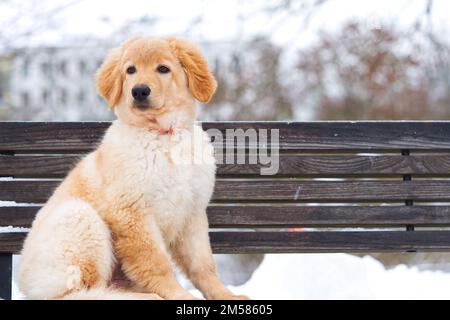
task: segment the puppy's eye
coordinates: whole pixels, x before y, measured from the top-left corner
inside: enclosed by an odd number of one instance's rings
[[[158,72],[163,74],[171,72],[170,71],[170,70],[167,66],[161,65],[160,64],[157,68],[157,70]]]
[[[128,75],[129,74],[134,74],[136,72],[136,68],[135,66],[131,66],[129,67],[128,67],[126,71]]]

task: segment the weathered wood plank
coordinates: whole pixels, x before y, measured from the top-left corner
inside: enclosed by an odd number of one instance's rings
[[[230,203],[242,201],[289,201],[293,202],[304,201],[310,202],[319,201],[350,202],[355,201],[399,201],[407,199],[429,201],[450,201],[450,180],[416,180],[410,181],[378,180],[371,181],[365,180],[332,181],[290,180],[257,180],[220,180],[216,181],[215,191],[212,197],[212,201],[226,202]],[[12,201],[28,203],[44,203],[61,181],[43,180],[14,180],[12,181],[0,181],[0,200]]]
[[[208,207],[207,211],[210,228],[262,228],[313,227],[396,227],[408,225],[414,225],[418,227],[432,226],[437,227],[450,226],[450,206],[301,206],[284,204],[276,204],[268,206],[254,205],[212,205]],[[33,220],[40,206],[32,206],[28,207],[0,207],[0,226],[30,227]]]
[[[344,150],[355,149],[438,149],[450,149],[450,121],[444,121],[328,121],[314,121],[312,122],[237,122],[203,123],[203,129],[215,128],[224,132],[231,129],[257,129],[279,129],[280,149],[299,150],[327,150],[340,149]],[[225,141],[233,139],[232,135],[226,135]]]
[[[372,150],[385,149],[450,150],[450,121],[361,121],[359,122],[224,122],[206,122],[202,124],[205,129],[216,129],[225,134],[226,130],[245,129],[279,129],[280,149],[297,150]],[[0,151],[31,152],[76,152],[93,150],[110,123],[103,122],[0,122]],[[233,135],[226,135],[225,141],[233,139]]]
[[[391,201],[408,199],[415,200],[432,200],[439,201],[450,200],[450,180],[416,180],[411,181],[375,180],[371,181],[367,180],[325,181],[297,180],[292,179],[286,180],[260,180],[217,180],[215,190],[213,196],[213,200],[226,202],[241,201],[272,201],[276,200],[287,201],[334,201],[338,202],[357,201]]]
[[[9,201],[13,201],[27,203],[42,203],[46,202],[53,192],[56,187],[60,184],[60,181],[44,180],[34,180],[32,181],[0,181],[0,200]]]
[[[450,155],[395,156],[391,155],[381,156],[313,156],[291,155],[281,154],[279,160],[279,169],[276,175],[283,176],[320,176],[363,175],[400,175],[407,174],[430,175],[450,175]],[[38,156],[26,155],[14,156],[0,155],[0,176],[12,176],[18,178],[63,178],[72,167],[81,159],[81,155]],[[231,176],[260,175],[263,164],[219,164],[217,174],[222,177]]]
[[[325,252],[387,252],[398,251],[402,252],[413,251],[450,251],[450,231],[417,231],[413,232],[401,231],[373,231],[369,232],[359,231],[344,232],[330,231],[328,232],[210,232],[211,245],[215,253],[292,253]],[[26,233],[0,233],[0,253],[16,253],[20,252]]]
[[[15,254],[20,252],[27,233],[0,233],[0,254],[7,253],[7,254],[11,253]]]
[[[418,252],[433,251],[450,251],[450,231],[417,231],[413,232],[401,231],[375,231],[371,232],[355,231],[350,232],[216,232],[209,233],[214,253],[307,253],[311,252],[315,253],[328,252],[389,252],[393,251],[407,252],[414,251]]]
[[[208,219],[212,228],[235,228],[240,227],[249,228],[274,227],[278,228],[295,227],[368,227],[374,226],[385,227],[398,227],[407,225],[424,226],[450,226],[450,206],[310,206],[282,205],[276,204],[268,206],[241,206],[218,206],[212,205],[208,207]]]
[[[318,176],[323,175],[327,176],[350,175],[386,175],[421,174],[446,175],[450,174],[450,156],[444,155],[402,156],[387,155],[383,156],[313,156],[291,155],[281,154],[279,160],[279,169],[277,175],[294,176],[309,176],[307,175]],[[230,175],[259,175],[261,168],[267,167],[260,164],[224,164],[218,166],[218,174],[223,176]]]
[[[32,151],[36,152],[55,151],[67,151],[74,152],[90,150],[94,148],[101,138],[105,131],[110,126],[110,122],[0,122],[0,152],[5,151]]]
[[[0,207],[0,226],[4,226],[23,227],[27,228],[30,227],[37,213],[41,206],[23,206],[15,207],[9,206],[7,207]]]
[[[47,156],[16,156],[0,155],[0,176],[9,176],[19,178],[61,178],[67,175],[70,169],[72,169],[81,158],[81,156],[71,155]]]

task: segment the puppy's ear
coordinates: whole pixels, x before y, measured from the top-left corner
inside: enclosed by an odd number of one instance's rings
[[[122,54],[122,48],[114,48],[108,55],[103,63],[98,70],[96,74],[96,83],[97,91],[106,101],[110,109],[114,108],[120,100],[122,93],[122,89],[123,81],[121,72],[120,67],[120,62]]]
[[[202,55],[198,48],[197,48],[192,44],[186,41],[174,38],[166,38],[172,51],[179,61],[185,70],[188,81],[188,86],[194,98],[201,102],[206,103],[210,101],[217,87],[216,81],[210,69],[206,60]]]

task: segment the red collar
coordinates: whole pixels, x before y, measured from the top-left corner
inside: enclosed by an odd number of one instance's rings
[[[172,127],[171,127],[167,130],[162,129],[162,128],[158,130],[159,129],[150,129],[151,132],[156,132],[160,135],[173,135],[174,133],[174,131]]]

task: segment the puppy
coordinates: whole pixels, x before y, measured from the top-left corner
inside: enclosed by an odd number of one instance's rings
[[[213,149],[205,132],[195,123],[196,111],[195,99],[207,104],[216,89],[216,82],[199,50],[190,43],[175,38],[157,39],[133,38],[111,52],[96,74],[97,90],[118,117],[107,131],[100,145],[77,164],[39,212],[24,244],[18,278],[20,290],[30,299],[195,299],[176,280],[171,263],[172,259],[207,299],[245,299],[246,297],[233,295],[218,279],[208,237],[208,223],[205,211],[213,191],[215,175]],[[132,290],[111,288],[111,275],[116,261],[135,286]],[[196,148],[201,148],[201,157],[193,157]]]

